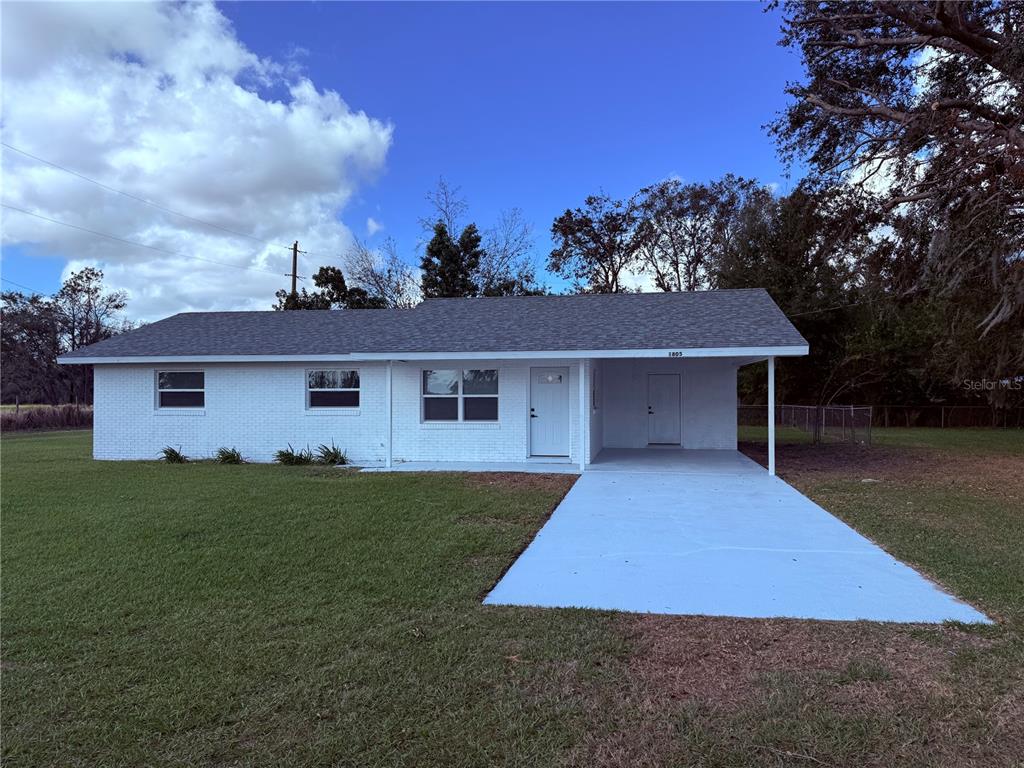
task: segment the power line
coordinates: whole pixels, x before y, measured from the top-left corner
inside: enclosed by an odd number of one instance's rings
[[[36,289],[17,282],[4,277],[0,277],[0,280],[7,283],[29,291],[34,294],[41,295],[46,295],[45,293]]]
[[[106,190],[126,197],[150,206],[163,212],[172,214],[197,223],[274,247],[289,250],[293,247],[272,242],[180,212],[152,202],[146,199],[128,192],[112,187],[71,169],[18,148],[5,142],[0,141],[0,145],[15,152],[84,180]]]
[[[126,244],[155,251],[168,255],[205,262],[226,267],[245,270],[280,276],[280,273],[244,265],[239,265],[207,259],[193,255],[185,254],[123,238],[72,224],[45,216],[5,203],[0,203],[3,208],[10,209],[35,218]]]

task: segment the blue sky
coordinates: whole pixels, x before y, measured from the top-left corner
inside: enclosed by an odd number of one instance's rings
[[[554,217],[598,190],[625,197],[646,184],[671,176],[698,182],[732,172],[789,188],[782,164],[762,126],[785,106],[784,84],[801,74],[796,55],[777,46],[779,17],[756,3],[517,4],[234,3],[217,6],[232,24],[239,42],[258,56],[298,66],[319,90],[336,90],[351,109],[393,125],[392,143],[381,166],[341,211],[340,218],[355,235],[366,238],[369,216],[384,226],[369,242],[395,237],[403,254],[414,261],[420,234],[418,219],[428,212],[424,197],[441,175],[460,188],[470,204],[470,217],[485,229],[503,208],[520,207],[534,226],[538,260],[550,250],[549,227]],[[4,277],[43,290],[55,289],[68,254],[8,247],[4,251]]]

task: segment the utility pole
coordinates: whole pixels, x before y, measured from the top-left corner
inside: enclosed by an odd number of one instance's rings
[[[299,249],[299,245],[298,241],[294,241],[292,248],[292,261],[291,282],[291,295],[294,299],[297,295],[297,264]]]

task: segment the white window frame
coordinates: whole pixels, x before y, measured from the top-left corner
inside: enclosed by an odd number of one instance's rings
[[[361,386],[363,378],[361,369],[349,367],[344,368],[336,367],[318,367],[306,369],[304,373],[305,403],[306,410],[320,412],[349,412],[356,411],[361,407],[362,401]],[[311,388],[309,385],[310,373],[320,371],[336,371],[344,373],[355,373],[359,381],[359,386],[355,387],[317,388]],[[312,406],[311,401],[311,395],[312,391],[321,392],[339,391],[337,392],[353,391],[358,393],[359,404],[351,406]]]
[[[468,368],[448,368],[436,367],[420,369],[419,376],[421,408],[421,423],[428,424],[496,424],[500,422],[501,368],[476,367]],[[457,371],[458,390],[457,394],[428,394],[424,392],[424,373],[430,370],[448,370]],[[469,370],[482,370],[495,371],[497,375],[497,392],[490,394],[464,394],[464,386],[465,372]],[[474,398],[495,398],[498,402],[498,414],[495,419],[483,420],[466,420],[464,416],[464,400]],[[430,399],[457,399],[457,419],[427,419],[425,415],[425,400]]]
[[[155,406],[156,410],[171,412],[196,411],[204,410],[206,406],[205,399],[205,369],[154,369],[154,390]],[[203,375],[203,388],[175,389],[161,389],[160,384],[160,374],[171,374],[172,373],[198,373]],[[161,403],[161,392],[199,392],[203,393],[203,406],[163,406]]]

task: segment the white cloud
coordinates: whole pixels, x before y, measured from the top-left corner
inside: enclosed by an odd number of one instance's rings
[[[384,229],[384,225],[376,220],[372,217],[368,217],[366,223],[366,228],[368,236],[371,237],[380,231]]]
[[[4,142],[163,206],[274,243],[287,245],[298,239],[309,263],[300,265],[300,275],[345,250],[353,236],[338,216],[359,186],[382,170],[392,138],[391,126],[352,109],[334,91],[318,89],[291,60],[282,63],[259,58],[239,41],[226,18],[211,4],[10,3],[3,8],[2,50]],[[291,265],[288,251],[170,215],[9,151],[3,150],[4,202],[62,221],[173,251],[252,269],[246,270],[154,253],[4,210],[3,242],[27,244],[38,252],[69,257],[66,272],[88,264],[100,264],[111,287],[129,290],[131,316],[151,320],[180,310],[198,309],[268,308]]]

